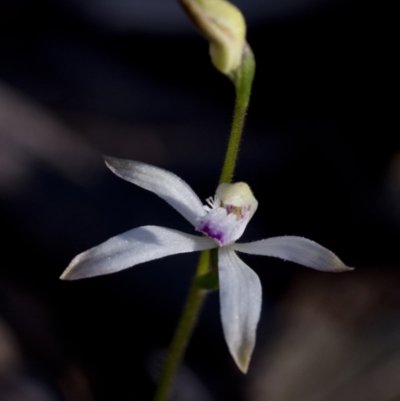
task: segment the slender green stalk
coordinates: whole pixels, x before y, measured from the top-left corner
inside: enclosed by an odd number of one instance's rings
[[[163,368],[154,401],[164,401],[168,399],[170,388],[174,378],[177,369],[181,361],[198,316],[206,294],[206,290],[199,288],[197,281],[201,276],[205,275],[208,271],[210,263],[210,251],[202,251],[200,256],[196,272],[190,288],[184,309],[181,316],[169,349],[168,355]]]
[[[228,144],[222,171],[219,183],[231,183],[237,159],[246,114],[249,103],[255,70],[255,60],[251,48],[246,43],[241,66],[231,78],[235,86],[236,96],[233,120]]]
[[[217,269],[218,257],[217,248],[210,251],[203,251],[200,256],[195,276],[192,282],[186,302],[180,319],[169,349],[167,357],[161,374],[157,391],[155,396],[154,401],[167,401],[170,393],[170,389],[177,369],[182,359],[199,314],[202,305],[208,290],[218,288],[218,278]],[[237,158],[246,113],[250,97],[255,68],[255,61],[250,47],[246,44],[243,56],[242,64],[231,78],[235,86],[236,94],[233,122],[224,163],[220,179],[220,183],[224,182],[229,183],[232,179]]]

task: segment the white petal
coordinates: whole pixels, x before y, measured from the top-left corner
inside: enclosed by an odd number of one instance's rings
[[[78,255],[74,258],[62,275],[61,279],[71,280],[113,273],[141,263],[171,255],[214,248],[216,245],[214,241],[205,237],[201,237],[162,227],[152,226],[144,226],[126,232],[117,236],[111,238],[105,242]]]
[[[353,268],[346,266],[334,253],[313,241],[305,238],[293,236],[284,236],[280,237],[275,237],[250,243],[234,244],[233,248],[238,251],[250,254],[269,256],[279,258],[300,264],[317,270],[331,272],[341,272],[353,270]]]
[[[104,158],[107,166],[118,176],[130,182],[154,193],[165,200],[194,226],[196,225],[196,218],[205,214],[202,202],[188,184],[184,182],[181,178],[170,172],[154,166],[140,162],[116,158],[108,156]]]
[[[230,352],[239,368],[246,374],[255,343],[257,326],[260,316],[262,297],[262,291],[260,282],[257,274],[244,263],[230,247],[219,248],[219,272],[221,316],[224,334]]]

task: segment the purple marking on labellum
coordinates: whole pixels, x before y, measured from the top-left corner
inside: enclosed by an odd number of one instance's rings
[[[224,233],[220,230],[217,230],[206,223],[204,226],[199,227],[199,231],[203,232],[205,234],[209,237],[214,239],[221,245],[223,242]]]

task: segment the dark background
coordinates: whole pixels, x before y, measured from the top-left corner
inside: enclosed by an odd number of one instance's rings
[[[176,324],[197,258],[194,254],[175,256],[141,265],[114,275],[75,282],[61,282],[58,277],[75,255],[119,233],[137,226],[155,224],[190,232],[190,226],[162,200],[113,176],[103,164],[102,154],[145,161],[175,172],[190,184],[203,200],[214,194],[229,132],[234,95],[230,82],[211,67],[207,43],[196,33],[175,1],[1,1],[0,6],[0,215],[2,232],[0,267],[0,401],[100,401],[151,400],[159,365]],[[398,15],[396,1],[299,0],[287,2],[241,1],[248,21],[248,40],[257,58],[257,73],[236,178],[250,183],[260,207],[242,239],[251,240],[287,234],[305,236],[329,248],[357,270],[344,275],[323,274],[277,260],[247,256],[243,258],[259,275],[263,284],[264,300],[257,345],[248,377],[243,376],[234,365],[222,336],[217,292],[209,296],[177,380],[175,400],[366,401],[400,401],[399,251],[400,229],[400,144],[398,111]]]

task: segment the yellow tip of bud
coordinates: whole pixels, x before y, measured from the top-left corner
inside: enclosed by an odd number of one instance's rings
[[[221,72],[228,75],[235,71],[240,66],[244,47],[246,31],[246,26],[244,18],[239,9],[230,3],[224,0],[179,0],[197,27],[201,32],[210,42],[210,54],[213,65]]]

